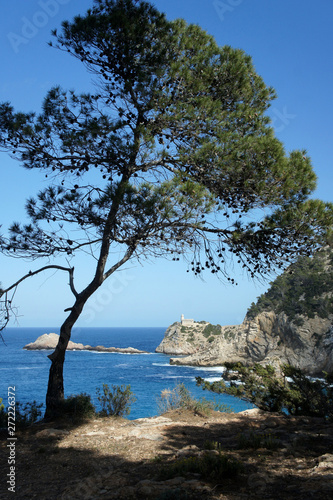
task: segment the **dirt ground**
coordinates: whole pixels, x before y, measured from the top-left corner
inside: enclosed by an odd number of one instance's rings
[[[213,412],[208,416],[200,415],[187,411],[176,410],[157,417],[131,421],[118,418],[97,418],[76,426],[69,422],[39,423],[17,434],[15,445],[15,493],[8,491],[9,456],[10,450],[6,433],[2,432],[0,464],[1,475],[0,498],[34,499],[140,499],[173,500],[204,499],[229,500],[254,499],[331,500],[333,496],[333,425],[322,420],[302,417],[290,417],[253,410],[232,414]],[[235,465],[234,469],[219,470],[217,474],[204,473],[192,470],[190,466],[208,458],[214,460],[223,457],[227,462]]]

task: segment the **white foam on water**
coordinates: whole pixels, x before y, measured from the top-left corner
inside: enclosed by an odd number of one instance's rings
[[[168,363],[158,363],[154,362],[156,363],[152,363],[152,366],[165,366],[170,368],[171,365]],[[178,365],[174,365],[172,366],[176,366]]]
[[[204,380],[211,383],[213,382],[217,382],[221,381],[221,377],[208,377],[204,378]]]
[[[34,366],[32,367],[16,367],[10,369],[12,370],[35,370],[41,368],[41,366]]]
[[[196,370],[200,371],[213,372],[217,372],[222,373],[227,369],[223,366],[216,366],[212,367],[191,367],[194,368]]]

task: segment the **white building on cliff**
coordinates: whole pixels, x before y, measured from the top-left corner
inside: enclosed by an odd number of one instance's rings
[[[181,325],[184,326],[193,326],[194,324],[194,320],[192,319],[185,319],[183,313],[181,316]]]

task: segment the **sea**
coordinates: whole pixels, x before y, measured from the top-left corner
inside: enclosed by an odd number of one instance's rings
[[[154,352],[163,338],[166,328],[162,327],[136,328],[125,328],[106,328],[73,328],[71,340],[93,346],[102,345],[106,347],[131,347],[148,352],[148,354],[135,354],[103,353],[95,351],[67,351],[64,369],[64,379],[65,397],[82,393],[89,394],[94,404],[100,409],[96,391],[105,383],[109,385],[129,385],[136,398],[128,418],[133,419],[156,416],[160,411],[159,401],[162,391],[166,389],[173,390],[178,383],[183,383],[195,399],[205,398],[227,406],[236,413],[254,407],[243,400],[227,395],[219,395],[204,391],[196,385],[196,377],[199,376],[209,381],[219,380],[223,369],[222,367],[198,367],[169,365],[170,356]],[[8,400],[8,388],[14,388],[16,401],[23,404],[34,401],[45,406],[45,401],[50,363],[47,356],[51,351],[27,351],[22,348],[45,333],[59,333],[59,328],[24,328],[16,327],[3,330],[4,343],[0,339],[0,397],[5,405]]]

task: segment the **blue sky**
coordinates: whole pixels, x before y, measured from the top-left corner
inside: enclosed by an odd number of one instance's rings
[[[310,0],[154,0],[154,5],[171,19],[181,17],[199,25],[213,35],[219,44],[241,48],[252,56],[257,72],[263,77],[266,84],[274,87],[279,95],[270,110],[277,136],[284,142],[287,151],[304,148],[308,151],[318,178],[318,188],[315,195],[326,201],[333,201],[332,129],[333,103],[331,92],[333,85],[333,37],[332,32],[333,2],[329,0],[314,1]],[[235,271],[239,285],[235,287],[224,285],[211,275],[203,282],[186,272],[186,263],[160,260],[142,265],[133,263],[109,280],[87,306],[78,326],[166,326],[179,319],[181,312],[186,317],[223,324],[236,324],[242,321],[249,305],[268,287],[268,283],[254,283]],[[0,58],[1,64],[0,101],[10,101],[18,111],[39,110],[43,98],[48,89],[57,84],[67,89],[90,90],[90,77],[78,61],[63,53],[47,46],[52,28],[59,27],[62,20],[71,20],[74,15],[85,12],[91,5],[91,0],[16,0],[3,3],[0,22]],[[19,307],[18,326],[59,326],[65,317],[63,310],[73,303],[67,284],[67,276],[60,273],[47,273],[24,283],[17,291],[16,303]],[[44,180],[39,173],[26,171],[4,154],[0,153],[1,194],[0,199],[1,222],[4,230],[12,221],[24,219],[24,200],[44,187]],[[28,270],[37,268],[39,263],[11,259],[0,256],[0,280],[4,286],[11,284]],[[91,276],[91,269],[86,261],[79,259],[76,265],[78,283],[84,285]]]

